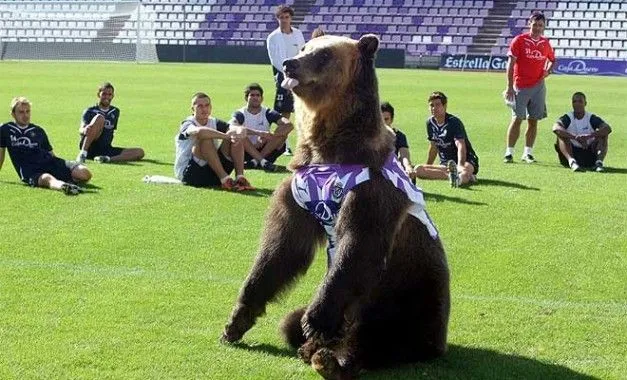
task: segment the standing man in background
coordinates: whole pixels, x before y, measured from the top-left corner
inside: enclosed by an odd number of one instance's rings
[[[527,119],[528,126],[525,135],[525,145],[521,161],[528,163],[534,163],[533,148],[537,132],[537,122],[547,116],[546,101],[546,90],[544,79],[550,74],[555,61],[554,51],[548,39],[543,36],[546,20],[544,15],[539,12],[534,12],[529,19],[529,25],[530,31],[519,35],[512,40],[508,53],[507,74],[507,85],[504,95],[506,101],[512,104],[512,118],[508,128],[506,143],[507,147],[504,158],[505,163],[513,163],[514,147],[519,137],[522,120]]]
[[[290,90],[282,88],[281,84],[285,78],[283,72],[283,61],[295,57],[306,42],[301,31],[291,26],[294,10],[290,7],[286,5],[279,5],[276,10],[275,15],[280,26],[269,34],[266,41],[269,58],[271,62],[276,88],[276,92],[274,104],[274,109],[288,120],[294,110],[294,102],[293,95]],[[286,154],[291,154],[290,147],[286,143]]]

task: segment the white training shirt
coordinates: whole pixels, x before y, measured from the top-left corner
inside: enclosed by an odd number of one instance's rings
[[[180,180],[182,180],[184,170],[192,157],[192,149],[197,140],[196,136],[187,136],[183,133],[191,126],[201,127],[205,127],[217,130],[217,119],[213,117],[210,117],[206,125],[200,125],[193,115],[187,118],[182,122],[178,133],[175,137],[175,145],[176,149],[174,169],[175,177]],[[219,148],[223,140],[219,139],[212,139],[217,149]]]
[[[281,116],[275,110],[270,110],[264,106],[261,106],[261,110],[256,114],[249,113],[246,106],[236,111],[234,116],[237,120],[236,114],[241,113],[244,117],[244,121],[242,125],[247,128],[262,131],[269,132],[271,128],[271,124],[279,120]],[[252,144],[256,144],[259,140],[259,136],[249,134],[248,137]]]
[[[302,33],[299,29],[292,27],[292,33],[282,33],[279,27],[268,35],[266,42],[269,58],[272,64],[279,72],[283,72],[283,61],[297,55],[300,50],[305,44],[305,40]]]
[[[576,136],[578,135],[589,134],[593,133],[595,130],[591,123],[591,118],[593,114],[589,112],[585,112],[584,117],[578,120],[575,116],[573,111],[566,113],[570,119],[570,125],[566,128],[568,132]],[[570,139],[572,145],[579,148],[586,148],[578,141],[574,139]],[[587,142],[588,146],[595,138],[591,138]]]

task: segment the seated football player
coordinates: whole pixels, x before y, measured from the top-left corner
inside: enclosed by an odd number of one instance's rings
[[[97,104],[88,108],[83,112],[81,125],[79,129],[80,136],[79,149],[80,150],[76,160],[80,163],[84,163],[86,159],[92,159],[97,162],[103,163],[141,160],[144,156],[144,151],[140,148],[124,148],[111,146],[120,116],[120,109],[110,104],[114,96],[114,88],[111,83],[105,82],[99,88],[97,94],[99,100]]]
[[[67,161],[55,156],[47,135],[43,128],[31,123],[31,104],[29,100],[23,97],[16,97],[11,101],[10,108],[14,121],[8,122],[0,126],[0,170],[2,167],[5,156],[5,150],[7,150],[16,171],[23,182],[31,186],[51,189],[61,191],[68,195],[77,195],[83,191],[76,183],[88,182],[91,178],[91,174],[85,166],[75,161]]]

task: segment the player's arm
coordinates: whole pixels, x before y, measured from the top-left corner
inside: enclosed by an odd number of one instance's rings
[[[278,34],[273,34],[268,37],[267,42],[267,47],[268,55],[272,65],[280,72],[284,72],[282,66],[285,59],[285,53],[283,48],[282,50],[281,42],[278,37]]]
[[[464,166],[467,156],[467,152],[465,140],[466,139],[460,138],[454,140],[457,148],[457,159],[458,157],[457,164],[459,166]]]
[[[428,165],[432,165],[434,162],[438,152],[438,149],[434,141],[430,141],[427,160],[426,164]]]
[[[514,66],[517,60],[515,56],[509,54],[506,69],[506,77],[507,81],[506,94],[505,94],[507,99],[512,99],[514,95]]]
[[[415,176],[415,173],[412,166],[410,158],[410,153],[409,149],[405,147],[401,147],[398,151],[398,156],[405,171],[411,177]]]
[[[213,129],[212,128],[193,126],[189,126],[183,133],[184,136],[188,138],[194,136],[199,139],[220,139],[225,140],[231,138],[227,134]]]
[[[574,139],[577,137],[566,130],[570,124],[570,119],[568,115],[564,115],[558,119],[554,124],[552,130],[555,135],[560,138],[565,140]]]
[[[611,132],[612,131],[610,126],[599,117],[595,115],[592,115],[590,121],[591,124],[594,129],[594,132],[590,135],[593,137],[607,137]]]

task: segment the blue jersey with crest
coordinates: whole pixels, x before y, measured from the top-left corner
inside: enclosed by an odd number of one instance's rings
[[[466,147],[466,161],[473,163],[479,162],[477,156],[468,138],[463,124],[460,119],[453,115],[446,113],[444,123],[439,125],[434,117],[430,117],[426,122],[427,136],[428,140],[434,143],[437,147],[439,156],[441,163],[445,163],[450,160],[452,160],[457,163],[458,159],[458,151],[454,140],[464,139]]]
[[[20,176],[21,174],[21,168],[25,167],[42,165],[52,161],[54,157],[51,152],[52,148],[46,133],[41,127],[31,124],[24,128],[19,127],[15,122],[9,122],[0,126],[0,148],[6,148],[8,152],[15,169]]]
[[[120,110],[116,107],[110,106],[107,110],[103,110],[97,105],[85,109],[82,118],[83,125],[89,124],[96,115],[99,114],[103,116],[105,120],[104,127],[101,135],[95,143],[101,146],[111,146],[114,135],[114,130],[116,130],[120,114]]]

